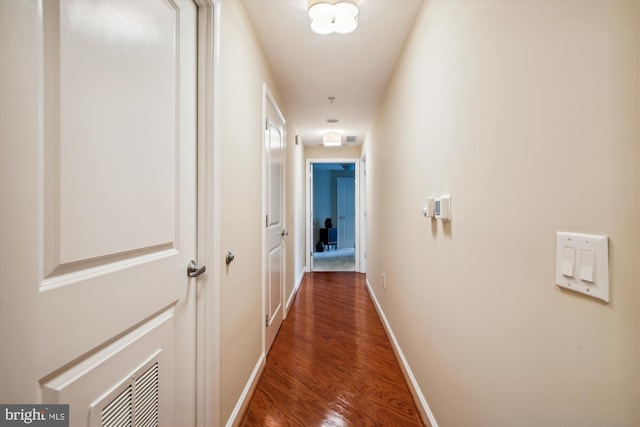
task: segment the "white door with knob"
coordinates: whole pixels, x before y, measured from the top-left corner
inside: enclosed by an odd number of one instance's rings
[[[188,262],[196,257],[197,6],[190,0],[102,1],[74,0],[0,1],[0,192],[2,208],[0,227],[1,320],[0,403],[69,403],[71,425],[112,426],[125,419],[134,425],[195,426],[196,278],[187,277]]]
[[[264,102],[265,110],[264,145],[264,158],[265,170],[264,177],[265,231],[264,267],[265,354],[268,352],[282,323],[284,316],[285,250],[286,235],[285,194],[285,168],[286,164],[284,119],[277,106],[265,86]]]

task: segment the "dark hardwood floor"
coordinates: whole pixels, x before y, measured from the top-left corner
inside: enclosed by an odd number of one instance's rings
[[[283,323],[267,358],[265,369],[240,426],[423,426],[389,341],[366,289],[364,274],[350,272],[306,274],[287,318]]]

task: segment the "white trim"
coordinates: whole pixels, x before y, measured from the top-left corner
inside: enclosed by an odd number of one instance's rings
[[[306,244],[305,249],[306,271],[312,271],[313,265],[313,259],[312,255],[313,249],[313,233],[312,210],[312,199],[313,195],[312,182],[312,170],[311,165],[314,163],[353,163],[355,166],[354,172],[355,190],[355,234],[355,271],[360,272],[360,255],[360,212],[361,208],[360,203],[360,158],[306,158],[306,216],[305,220],[306,232]]]
[[[414,376],[397,340],[380,304],[375,295],[368,279],[366,281],[367,289],[381,320],[389,337],[397,357],[406,376],[410,382],[409,386],[412,390],[413,395],[418,398],[422,411],[427,418],[432,427],[439,427],[432,412]]]
[[[266,236],[265,217],[267,208],[266,195],[266,160],[264,144],[265,134],[264,128],[267,118],[267,98],[269,91],[266,82],[263,82],[262,107],[262,117],[260,125],[261,169],[260,175],[261,183],[261,208],[259,220],[260,220],[261,238],[260,248],[261,260],[261,309],[260,321],[261,329],[261,340],[262,358],[265,354],[266,342],[266,329],[264,324],[264,320],[266,315],[265,309],[266,289],[266,258],[265,254],[266,240]],[[230,420],[235,418],[233,415]]]
[[[263,100],[269,102],[275,111],[278,115],[278,119],[282,122],[283,126],[283,136],[286,131],[286,120],[280,109],[277,104],[266,82],[263,82],[263,93],[264,95]],[[266,110],[266,104],[263,104],[263,123],[267,119]],[[286,142],[286,136],[285,138],[285,144]]]
[[[240,414],[244,415],[244,407],[249,404],[254,390],[258,383],[265,365],[265,361],[266,357],[263,351],[260,356],[257,363],[242,392],[226,424],[226,427],[230,427],[236,424],[237,418]],[[218,424],[210,424],[214,426]]]
[[[291,293],[287,301],[285,308],[285,312],[287,315],[289,311],[292,303],[298,291],[306,273],[306,268],[303,267],[303,268],[298,276]]]
[[[221,141],[219,93],[220,82],[219,70],[220,16],[221,0],[195,0],[198,7],[198,217],[197,245],[198,262],[207,265],[207,273],[198,279],[198,293],[196,313],[196,426],[201,427],[219,424],[220,404],[220,368],[219,364],[220,344],[220,295],[219,276],[215,273],[222,271],[220,238],[221,186]]]
[[[359,245],[360,249],[359,256],[360,262],[359,269],[361,273],[366,273],[367,269],[366,255],[367,251],[367,202],[368,195],[367,192],[367,179],[366,172],[367,168],[366,157],[366,148],[362,154],[360,160],[360,194],[358,202],[360,209],[359,215],[360,221],[359,230],[360,228],[360,236]]]
[[[313,198],[313,177],[310,159],[307,159],[305,165],[305,198],[306,196],[305,205],[305,262],[305,270],[309,272],[313,271],[313,252],[314,244],[313,240],[312,211],[312,205],[311,201]]]

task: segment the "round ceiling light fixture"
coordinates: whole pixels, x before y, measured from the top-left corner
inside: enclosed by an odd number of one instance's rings
[[[308,0],[308,15],[310,19],[311,30],[318,34],[324,35],[333,33],[344,34],[350,33],[356,29],[358,24],[358,0]]]
[[[340,146],[342,143],[342,136],[337,132],[332,131],[325,133],[323,136],[323,145],[326,146]]]

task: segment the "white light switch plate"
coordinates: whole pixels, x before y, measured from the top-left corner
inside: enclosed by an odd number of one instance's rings
[[[434,216],[434,198],[430,198],[423,201],[423,215],[426,217],[433,218]]]
[[[609,302],[608,240],[607,236],[581,234],[577,233],[557,232],[556,247],[556,285],[605,301]],[[575,272],[582,272],[582,274],[576,274],[572,277],[563,274],[563,254],[565,254],[565,248],[573,248],[575,252]],[[593,277],[593,282],[581,278]],[[592,272],[588,275],[584,272]],[[586,258],[584,254],[589,254]]]

